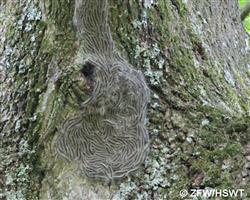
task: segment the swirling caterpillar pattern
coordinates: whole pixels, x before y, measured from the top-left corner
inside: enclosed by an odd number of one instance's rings
[[[147,107],[149,100],[150,93],[143,75],[140,71],[136,70],[124,59],[119,54],[114,47],[112,39],[107,22],[107,0],[76,0],[75,16],[75,20],[81,44],[80,53],[87,58],[82,65],[85,78],[91,81],[93,86],[90,98],[81,103],[81,111],[78,116],[67,118],[59,128],[59,134],[56,143],[57,152],[63,157],[71,161],[76,162],[80,171],[89,177],[106,179],[110,180],[123,177],[132,171],[138,169],[146,157],[149,148],[149,142],[148,133],[145,126]]]

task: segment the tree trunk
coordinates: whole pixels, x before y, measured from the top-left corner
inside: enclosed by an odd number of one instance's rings
[[[109,0],[109,12],[108,25],[96,22],[98,27],[92,27],[93,34],[99,30],[101,35],[86,39],[86,29],[74,25],[73,20],[76,16],[75,7],[86,0],[69,1],[65,0],[19,0],[15,2],[8,0],[1,0],[0,5],[0,159],[0,199],[17,200],[26,199],[31,200],[40,199],[44,200],[79,199],[180,199],[179,193],[181,189],[202,188],[245,189],[245,196],[250,189],[250,130],[249,126],[250,104],[250,82],[249,41],[242,26],[237,1],[209,1],[163,0],[153,1]],[[129,63],[136,69],[143,71],[148,85],[151,91],[151,100],[148,106],[147,125],[150,141],[149,154],[139,169],[123,178],[110,182],[88,178],[78,170],[74,162],[66,160],[57,154],[56,143],[60,133],[59,129],[64,120],[79,113],[79,103],[89,97],[88,83],[86,80],[78,92],[73,85],[78,78],[78,60],[83,61],[95,45],[91,43],[102,40],[97,46],[109,56],[115,52],[119,52],[113,57],[122,59],[124,63]],[[105,6],[99,11],[104,1],[95,1],[97,6],[85,12],[98,12],[105,22]],[[105,42],[110,39],[115,41],[108,46]]]

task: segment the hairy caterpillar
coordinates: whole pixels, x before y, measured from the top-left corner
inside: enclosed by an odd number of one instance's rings
[[[59,128],[59,135],[56,142],[56,147],[59,154],[65,158],[78,164],[79,170],[89,177],[109,179],[109,180],[126,176],[130,172],[136,170],[142,163],[145,159],[148,149],[149,140],[147,131],[145,127],[146,112],[150,94],[143,75],[140,71],[136,70],[124,59],[119,54],[115,48],[111,35],[107,21],[108,10],[107,7],[107,0],[76,0],[74,18],[78,33],[78,37],[80,44],[78,55],[84,58],[80,72],[84,75],[92,91],[90,98],[81,104],[82,108],[77,116],[66,119]]]

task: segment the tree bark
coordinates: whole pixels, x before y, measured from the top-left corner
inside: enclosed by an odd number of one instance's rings
[[[79,59],[79,50],[81,43],[73,22],[75,2],[64,0],[18,0],[14,3],[10,0],[2,0],[0,4],[0,150],[0,199],[56,200],[64,199],[181,199],[179,193],[181,189],[202,188],[206,187],[228,189],[245,189],[245,195],[249,192],[250,182],[250,137],[249,120],[250,106],[249,102],[250,70],[249,40],[242,26],[237,1],[209,1],[163,0],[155,1],[109,0],[109,17],[108,22],[116,48],[134,68],[143,71],[151,93],[151,101],[148,106],[147,127],[150,138],[150,148],[148,156],[140,168],[125,178],[109,183],[85,177],[77,171],[77,166],[57,155],[55,147],[56,139],[59,134],[58,129],[66,117],[79,112],[79,101],[88,99],[89,95],[84,84],[79,96],[72,83],[78,78],[76,58]]]

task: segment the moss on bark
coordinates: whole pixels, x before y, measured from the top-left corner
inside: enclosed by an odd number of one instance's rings
[[[71,91],[72,80],[75,76],[72,62],[77,47],[72,19],[74,5],[65,0],[46,0],[41,2],[25,0],[19,0],[19,4],[12,5],[10,1],[1,1],[0,6],[1,10],[0,19],[0,33],[3,37],[0,44],[0,103],[0,157],[0,199],[42,199],[51,195],[51,199],[73,198],[77,199],[84,195],[88,198],[139,199],[179,199],[179,190],[197,187],[228,188],[250,188],[248,178],[242,178],[240,174],[246,162],[244,150],[250,138],[249,123],[249,50],[237,10],[236,2],[223,1],[218,5],[208,1],[196,3],[176,0],[142,1],[134,1],[110,0],[110,24],[116,45],[134,66],[143,70],[151,88],[153,97],[149,109],[148,122],[151,138],[151,150],[147,160],[141,169],[126,179],[112,184],[110,191],[107,184],[85,179],[72,172],[73,167],[55,156],[53,148],[53,139],[56,134],[56,127],[64,117],[75,112],[75,97]],[[94,187],[100,188],[99,193]]]

